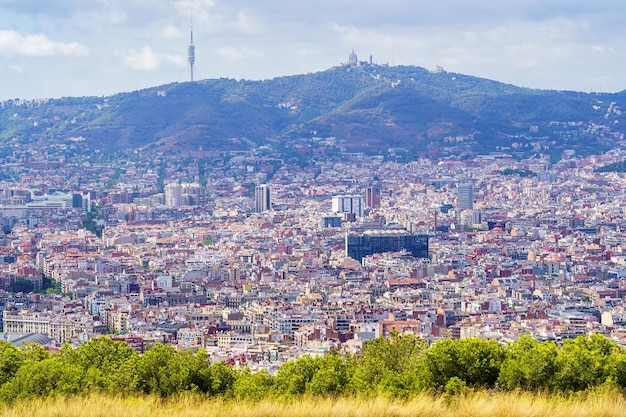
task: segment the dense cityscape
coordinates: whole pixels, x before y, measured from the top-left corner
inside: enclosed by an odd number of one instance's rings
[[[395,332],[415,334],[431,343],[439,339],[476,337],[508,342],[527,334],[541,340],[561,340],[598,332],[622,345],[626,341],[624,299],[626,286],[625,175],[595,172],[597,168],[626,158],[621,149],[585,158],[566,152],[557,163],[543,155],[521,161],[502,151],[468,158],[396,162],[393,158],[343,151],[340,141],[333,137],[303,140],[296,149],[321,149],[325,154],[306,160],[285,157],[267,145],[248,152],[195,151],[185,155],[134,152],[111,163],[87,153],[64,158],[62,151],[15,148],[2,166],[0,210],[3,228],[0,277],[3,338],[17,345],[35,341],[54,351],[67,343],[74,347],[103,334],[126,341],[140,352],[157,342],[172,344],[179,350],[204,348],[213,359],[275,372],[282,363],[305,354],[322,354],[334,349],[358,353],[365,341]]]
[[[230,416],[281,417],[621,416],[626,408],[626,94],[621,64],[626,56],[619,2],[555,4],[512,0],[504,6],[482,1],[335,4],[331,2],[231,2],[220,0],[119,1],[93,2],[0,0],[0,293],[0,417]]]

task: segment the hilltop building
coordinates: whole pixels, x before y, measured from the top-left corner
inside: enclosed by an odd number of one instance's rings
[[[353,49],[349,56],[348,61],[348,65],[351,66],[357,66],[358,64],[358,59],[356,54]]]

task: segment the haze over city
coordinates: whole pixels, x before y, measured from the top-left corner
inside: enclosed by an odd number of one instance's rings
[[[324,70],[346,60],[353,48],[360,59],[393,65],[416,65],[431,69],[441,65],[448,71],[473,75],[531,88],[616,92],[626,87],[621,71],[624,66],[626,38],[621,20],[626,4],[617,1],[593,2],[571,1],[509,1],[498,4],[482,0],[437,2],[396,0],[389,2],[367,1],[316,2],[191,0],[153,1],[90,1],[62,0],[51,2],[28,0],[0,0],[0,99],[106,95],[190,79],[187,56],[192,17],[196,54],[195,79],[227,77],[252,80]]]

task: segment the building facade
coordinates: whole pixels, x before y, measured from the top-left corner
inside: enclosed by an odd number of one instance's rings
[[[332,211],[335,213],[350,213],[356,216],[361,217],[363,216],[363,196],[359,195],[339,195],[332,197]]]
[[[411,234],[405,231],[371,231],[359,234],[346,234],[346,255],[360,262],[367,256],[377,253],[394,252],[398,252],[404,250],[410,253],[417,258],[428,258],[429,254],[428,244],[429,240],[429,235],[417,235]]]
[[[469,210],[473,209],[473,185],[469,183],[462,183],[458,185],[458,207],[461,209],[469,209]]]
[[[168,207],[177,207],[181,206],[181,199],[182,189],[180,183],[170,183],[165,186],[164,190],[165,198],[165,205]]]
[[[365,201],[366,207],[371,208],[379,208],[381,204],[381,190],[380,186],[372,185],[374,186],[367,187],[365,191]]]
[[[269,185],[265,184],[256,186],[255,191],[255,212],[259,213],[264,211],[271,210],[272,208],[271,193],[271,189]]]

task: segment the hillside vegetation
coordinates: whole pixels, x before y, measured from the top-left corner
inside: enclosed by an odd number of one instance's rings
[[[0,144],[35,143],[46,147],[80,143],[105,152],[133,149],[194,150],[201,146],[206,150],[227,150],[248,149],[263,145],[288,142],[300,138],[335,136],[345,142],[345,147],[376,152],[386,151],[389,147],[403,147],[422,151],[445,145],[446,138],[462,138],[462,147],[471,152],[491,151],[501,147],[538,146],[574,149],[581,153],[597,148],[604,149],[613,145],[612,132],[623,132],[626,125],[621,109],[626,103],[626,94],[597,94],[529,89],[464,75],[444,72],[435,73],[413,66],[388,67],[365,64],[359,67],[337,67],[321,72],[258,81],[215,79],[189,83],[176,83],[108,97],[65,98],[33,101],[11,100],[0,104]]]

